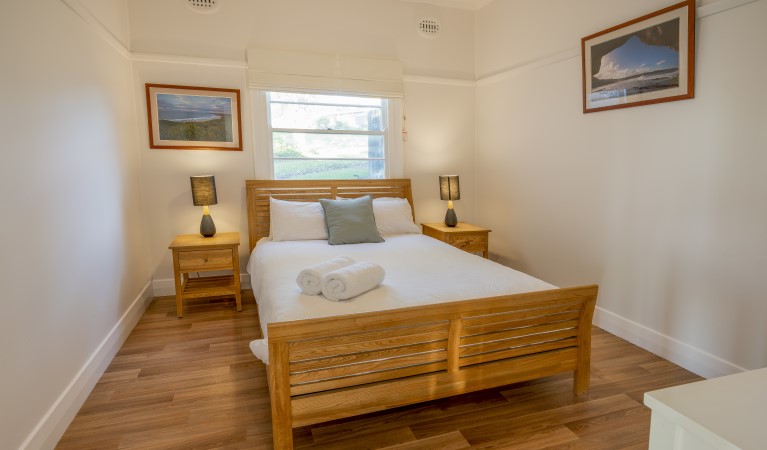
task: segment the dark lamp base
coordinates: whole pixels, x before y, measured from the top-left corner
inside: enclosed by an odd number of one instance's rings
[[[200,226],[200,234],[204,237],[213,237],[216,233],[216,229],[213,221],[210,215],[203,215],[202,220]]]
[[[456,226],[458,222],[457,217],[453,208],[449,208],[446,213],[446,214],[444,222],[446,226],[450,227],[454,227]]]

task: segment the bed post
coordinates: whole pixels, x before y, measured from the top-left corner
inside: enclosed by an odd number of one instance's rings
[[[285,341],[273,342],[270,338],[269,347],[268,379],[270,387],[273,439],[274,449],[293,449],[292,423],[292,410],[291,406],[288,349],[288,345]]]
[[[578,329],[578,357],[577,368],[574,372],[574,380],[573,391],[574,395],[579,396],[588,393],[590,380],[591,334],[592,322],[596,299],[596,291],[593,296],[585,300],[580,315]]]

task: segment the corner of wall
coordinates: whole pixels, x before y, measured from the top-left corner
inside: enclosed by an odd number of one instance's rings
[[[19,448],[24,449],[35,449],[54,448],[98,381],[133,329],[154,297],[152,282],[147,282],[140,293],[101,342],[64,390],[54,402]]]
[[[746,369],[730,362],[717,357],[698,348],[668,336],[602,308],[596,307],[593,323],[600,328],[649,351],[678,365],[696,374],[708,379],[746,371]]]

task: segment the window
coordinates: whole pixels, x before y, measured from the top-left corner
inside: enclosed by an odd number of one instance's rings
[[[371,179],[386,178],[389,174],[390,156],[390,108],[392,101],[380,98],[300,93],[266,92],[267,122],[270,139],[273,174],[273,179]]]

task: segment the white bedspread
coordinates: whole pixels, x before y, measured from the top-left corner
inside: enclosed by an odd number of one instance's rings
[[[461,300],[552,289],[557,287],[533,277],[472,254],[467,253],[435,239],[419,234],[385,236],[387,242],[331,246],[325,240],[276,242],[264,239],[260,241],[252,253],[247,267],[258,306],[262,332],[267,338],[267,323],[358,313]],[[348,300],[333,303],[321,296],[304,295],[296,283],[296,276],[303,268],[342,255],[348,256],[358,261],[365,260],[381,265],[387,273],[383,283],[375,289]],[[266,346],[264,340],[256,340],[249,346],[260,360],[268,363]]]

